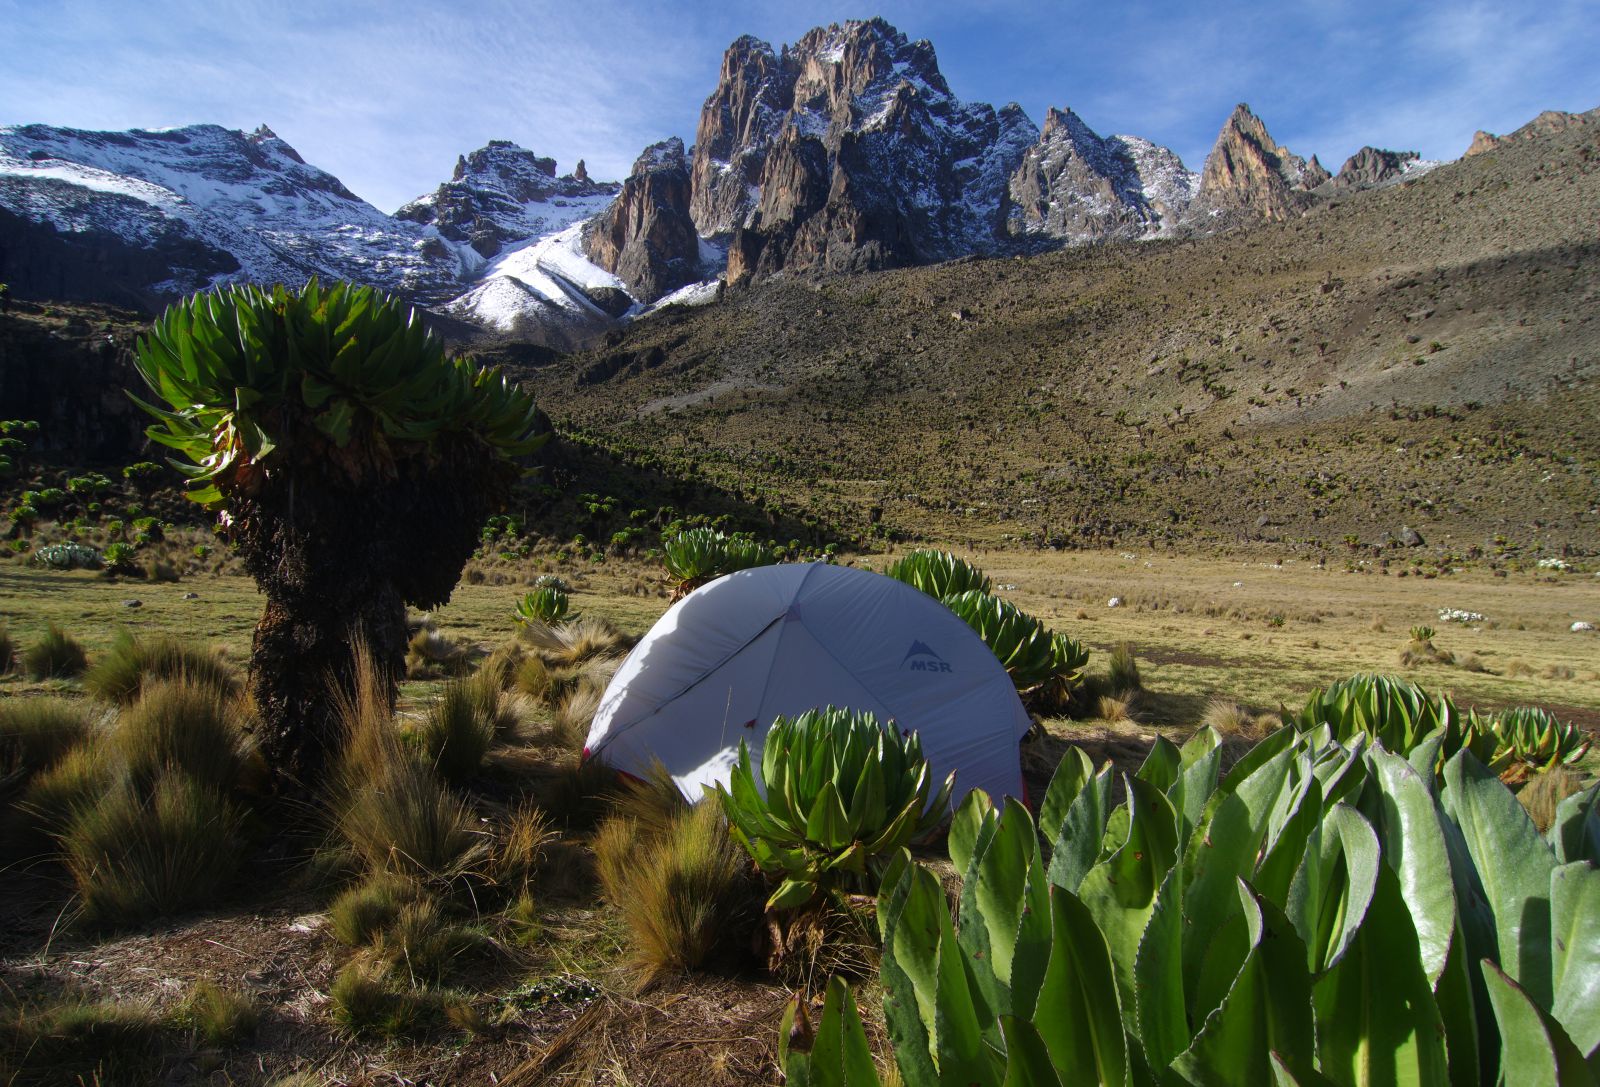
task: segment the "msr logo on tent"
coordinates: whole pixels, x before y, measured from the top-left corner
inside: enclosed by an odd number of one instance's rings
[[[902,667],[915,671],[953,673],[952,667],[930,647],[920,641],[913,641],[902,663]]]

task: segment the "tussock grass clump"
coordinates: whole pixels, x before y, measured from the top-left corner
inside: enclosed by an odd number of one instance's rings
[[[1138,722],[1140,712],[1140,702],[1137,691],[1127,691],[1120,694],[1107,694],[1099,696],[1097,704],[1097,716],[1108,724],[1134,724]]]
[[[581,677],[576,685],[563,696],[554,710],[552,732],[559,745],[570,750],[581,750],[588,736],[595,714],[598,710],[605,688],[603,683],[598,683],[587,677]]]
[[[591,845],[595,858],[596,876],[604,896],[615,905],[622,906],[624,897],[631,891],[632,868],[640,862],[640,844],[646,840],[635,820],[624,815],[614,815],[603,822],[594,835]]]
[[[403,905],[391,925],[384,930],[376,946],[377,953],[391,957],[398,967],[403,967],[412,985],[433,985],[439,983],[458,960],[485,947],[486,939],[481,932],[448,919],[436,898],[424,897]]]
[[[470,670],[473,654],[472,647],[456,644],[432,628],[424,627],[413,634],[409,639],[406,660],[406,675],[413,679],[464,675]]]
[[[351,1035],[375,1034],[389,1038],[403,1034],[414,1026],[422,1014],[423,1005],[417,996],[390,983],[390,969],[384,962],[358,957],[345,965],[338,973],[329,989],[330,1013],[336,1025]]]
[[[1282,718],[1272,713],[1253,714],[1237,703],[1227,699],[1218,697],[1210,700],[1204,710],[1200,722],[1200,727],[1210,727],[1226,739],[1237,739],[1255,742],[1282,727]]]
[[[259,1021],[257,1008],[248,996],[236,990],[224,988],[211,981],[202,980],[193,987],[175,1015],[177,1021],[195,1032],[200,1039],[213,1046],[231,1046],[254,1037]]]
[[[610,800],[614,814],[633,820],[640,834],[651,840],[667,835],[691,806],[663,763],[656,759],[642,777],[621,777],[616,793]]]
[[[496,827],[489,864],[489,872],[495,884],[514,893],[525,893],[533,877],[545,860],[546,848],[557,836],[544,812],[531,802],[523,801],[511,809]]]
[[[536,700],[542,701],[546,699],[552,687],[552,678],[549,670],[540,657],[530,654],[521,659],[515,668],[511,682],[513,687],[521,693]]]
[[[759,902],[746,857],[731,837],[718,804],[704,803],[677,813],[664,830],[653,834],[634,816],[620,815],[607,822],[596,839],[597,869],[606,896],[620,911],[627,927],[633,964],[647,980],[669,970],[693,970],[708,965],[715,955],[738,944],[738,933],[746,930]]]
[[[1123,642],[1118,645],[1110,655],[1108,662],[1108,677],[1107,684],[1112,695],[1121,695],[1142,690],[1143,686],[1136,659],[1129,643]]]
[[[330,1015],[336,1025],[348,1035],[396,1038],[417,1030],[446,1022],[471,1030],[481,1023],[460,995],[443,990],[419,990],[405,986],[392,962],[376,953],[355,957],[339,971],[329,989]]]
[[[602,762],[574,754],[560,764],[543,796],[545,812],[569,828],[595,826],[609,814],[612,800],[620,789],[622,779],[616,771]]]
[[[88,736],[93,726],[92,714],[81,700],[58,698],[33,698],[11,697],[0,703],[0,774],[8,768],[19,769],[29,775],[48,769]]]
[[[219,793],[183,775],[167,772],[155,781],[147,796],[127,783],[114,787],[91,806],[78,808],[61,840],[65,863],[77,886],[85,918],[93,924],[126,924],[195,906],[217,898],[237,869],[239,815]]]
[[[238,694],[240,684],[235,670],[213,651],[197,648],[171,636],[138,638],[124,629],[117,634],[111,647],[84,675],[84,686],[88,692],[106,701],[128,704],[137,700],[144,686],[155,681],[185,678],[199,685],[213,688],[225,699]]]
[[[545,623],[536,620],[520,624],[519,635],[554,664],[577,665],[601,656],[619,656],[631,647],[631,641],[604,618],[586,616],[572,621]]]
[[[448,881],[468,872],[484,851],[467,806],[445,789],[432,769],[411,757],[402,745],[383,696],[384,678],[369,654],[358,649],[354,690],[337,693],[337,713],[345,734],[345,747],[332,784],[330,800],[337,830],[371,872],[395,872],[427,881]]]
[[[347,946],[358,947],[372,943],[384,930],[394,923],[404,905],[416,898],[419,891],[412,882],[390,874],[378,873],[341,892],[334,900],[328,910],[330,927],[336,939]]]
[[[54,765],[30,779],[19,804],[19,818],[13,829],[14,838],[25,853],[46,851],[52,838],[65,832],[79,812],[93,806],[104,792],[113,775],[112,761],[107,754],[106,745],[92,739],[72,748]]]
[[[489,653],[478,666],[474,677],[503,691],[513,688],[516,673],[518,668],[528,656],[522,646],[515,641],[508,641]]]
[[[225,791],[237,784],[246,763],[247,749],[240,708],[210,683],[182,675],[174,679],[148,681],[138,701],[120,713],[112,737],[113,745],[134,781],[147,784],[169,769],[177,769],[198,782]]]
[[[88,656],[81,645],[52,622],[44,635],[24,649],[21,658],[23,669],[30,678],[37,681],[54,678],[72,678],[82,675],[89,667]]]
[[[1411,639],[1399,654],[1399,663],[1404,667],[1414,667],[1425,664],[1453,665],[1456,661],[1454,654],[1449,651],[1438,649],[1432,641],[1435,632],[1430,628],[1425,626],[1411,627]]]
[[[481,770],[484,757],[496,738],[499,713],[500,693],[497,687],[484,682],[456,681],[447,684],[428,710],[419,738],[429,762],[442,777],[453,783],[462,783]]]
[[[76,1083],[87,1084],[144,1082],[163,1032],[160,1018],[148,1004],[138,1001],[93,1001],[74,993],[47,1001],[11,1002],[9,990],[0,1002],[0,1080],[9,1085]]]
[[[1563,767],[1556,767],[1534,776],[1517,793],[1518,798],[1541,834],[1547,833],[1555,818],[1559,804],[1568,797],[1583,790],[1583,775]]]
[[[431,770],[402,756],[377,774],[362,776],[359,788],[350,788],[338,820],[338,829],[372,871],[392,871],[430,881],[449,881],[468,872],[484,851],[467,806],[443,788]]]

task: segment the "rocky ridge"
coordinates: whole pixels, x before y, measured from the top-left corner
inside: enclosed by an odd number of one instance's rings
[[[1185,169],[1175,152],[1136,137],[1099,137],[1071,110],[1050,109],[1037,144],[1029,149],[1009,182],[1010,207],[1006,229],[1014,238],[1035,235],[1073,243],[1158,236],[1172,231],[1193,200],[1200,177]]]
[[[595,264],[617,275],[637,297],[650,301],[701,278],[700,242],[689,212],[691,184],[688,162],[681,139],[673,137],[645,149],[635,163],[616,200],[585,229],[585,252]]]
[[[1308,162],[1274,141],[1263,123],[1245,103],[1240,103],[1224,124],[1213,150],[1208,154],[1189,216],[1191,228],[1205,230],[1264,220],[1281,220],[1302,212],[1312,202],[1311,191],[1331,179],[1314,155]]]
[[[0,208],[9,213],[2,228],[8,259],[4,274],[18,294],[55,298],[105,298],[148,307],[161,299],[220,283],[240,281],[301,281],[311,275],[340,276],[420,297],[437,296],[482,261],[466,247],[429,246],[427,234],[396,221],[348,191],[337,178],[310,165],[265,125],[249,134],[207,124],[160,131],[100,132],[29,125],[0,127]]]
[[[1504,136],[1497,136],[1482,130],[1476,132],[1471,143],[1465,152],[1463,157],[1469,157],[1487,152],[1516,141],[1522,141],[1556,133],[1574,127],[1600,124],[1600,108],[1580,113],[1550,110],[1539,113],[1533,120]]]
[[[443,238],[468,244],[484,258],[493,258],[511,243],[556,232],[599,211],[614,198],[622,186],[616,183],[591,181],[581,159],[573,174],[557,177],[555,160],[537,155],[509,141],[493,140],[485,147],[458,158],[452,177],[433,193],[417,198],[394,212],[397,219],[435,226]]]

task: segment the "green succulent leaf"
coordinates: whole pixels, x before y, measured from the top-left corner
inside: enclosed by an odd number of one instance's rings
[[[1504,1045],[1501,1067],[1505,1087],[1591,1087],[1597,1081],[1576,1046],[1557,1022],[1549,1016],[1527,990],[1492,962],[1485,960],[1482,964],[1489,997]]]
[[[236,471],[248,464],[270,472],[286,453],[322,467],[322,452],[302,436],[311,428],[339,449],[363,442],[366,447],[348,463],[381,470],[399,454],[390,439],[426,447],[444,434],[484,443],[506,458],[530,452],[545,440],[533,402],[494,371],[481,371],[465,360],[447,360],[442,346],[401,302],[374,289],[339,283],[325,289],[314,278],[296,293],[281,287],[232,287],[191,297],[168,307],[136,345],[136,366],[145,385],[166,408],[133,399],[158,422],[147,433],[185,457],[194,470],[190,498],[209,507],[225,505],[234,491]]]

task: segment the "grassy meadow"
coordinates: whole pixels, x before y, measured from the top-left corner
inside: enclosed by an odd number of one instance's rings
[[[1093,649],[1089,673],[1104,672],[1109,651],[1126,642],[1136,656],[1146,693],[1140,718],[1153,726],[1193,727],[1210,698],[1227,698],[1259,712],[1300,706],[1312,689],[1361,670],[1402,674],[1428,688],[1449,690],[1464,705],[1540,704],[1591,728],[1600,727],[1600,637],[1570,630],[1574,622],[1600,622],[1600,578],[1585,573],[1521,572],[1498,578],[1481,568],[1430,578],[1355,572],[1272,555],[1190,555],[1152,551],[987,551],[964,554],[991,574],[999,594]],[[49,571],[15,562],[0,565],[0,612],[21,646],[54,623],[77,638],[94,657],[123,627],[213,644],[236,662],[244,663],[263,600],[247,576],[199,575],[168,583],[108,579],[89,571]],[[555,572],[573,586],[573,611],[609,620],[628,636],[641,636],[666,609],[668,582],[656,562],[622,559],[593,564],[544,560],[476,564],[433,620],[445,639],[490,650],[516,633],[512,607],[525,585],[541,572]],[[1429,661],[1406,667],[1399,662],[1413,626],[1432,626],[1436,648],[1454,655],[1454,664]],[[12,674],[0,679],[0,691],[20,693],[52,687]],[[1445,622],[1438,615],[1445,608],[1481,614],[1483,622]],[[881,570],[894,556],[855,556],[855,564]],[[426,697],[433,685],[425,681],[405,685],[402,697]]]

